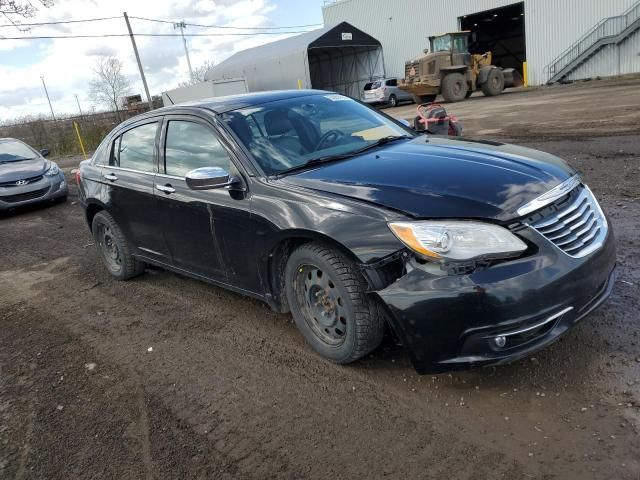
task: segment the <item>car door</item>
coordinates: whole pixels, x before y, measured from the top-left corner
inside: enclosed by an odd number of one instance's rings
[[[136,253],[161,262],[168,262],[167,249],[161,231],[161,227],[155,214],[156,204],[154,193],[154,180],[157,172],[158,152],[157,146],[159,138],[161,118],[144,120],[119,133],[111,142],[109,160],[102,170],[102,180],[107,187],[107,198],[105,202],[108,206],[109,211],[123,231],[127,239],[137,249]]]
[[[156,178],[156,192],[160,214],[164,222],[163,233],[174,266],[194,274],[242,288],[249,286],[242,264],[250,261],[242,250],[250,237],[250,207],[245,188],[246,182],[242,182],[243,187],[233,190],[226,188],[203,190],[191,190],[184,179],[189,171],[205,167],[219,167],[235,176],[242,175],[229,150],[221,142],[216,130],[211,123],[199,117],[188,115],[166,116],[162,131],[160,172]]]
[[[390,79],[385,82],[390,92],[395,95],[398,101],[404,101],[410,99],[411,95],[407,92],[399,88],[397,79]]]

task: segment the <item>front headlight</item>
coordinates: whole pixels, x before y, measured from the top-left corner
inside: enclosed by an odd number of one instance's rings
[[[413,251],[425,258],[433,260],[446,260],[461,261],[479,258],[503,258],[516,256],[528,247],[525,243],[506,229],[496,225],[473,221],[421,221],[417,222],[393,222],[388,225],[397,238]]]
[[[53,176],[58,175],[59,171],[60,171],[58,166],[56,163],[52,162],[50,162],[50,167],[45,173],[46,176]]]

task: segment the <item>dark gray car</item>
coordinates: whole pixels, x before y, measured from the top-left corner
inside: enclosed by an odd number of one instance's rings
[[[55,162],[44,159],[49,154],[48,150],[37,151],[19,140],[8,138],[0,138],[0,211],[9,209],[28,204],[48,200],[58,200],[63,201],[67,197],[68,187],[63,173]]]

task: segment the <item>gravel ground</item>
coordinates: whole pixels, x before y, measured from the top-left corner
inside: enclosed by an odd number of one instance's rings
[[[0,479],[140,478],[293,479],[361,478],[552,479],[638,479],[640,475],[640,332],[639,316],[640,252],[637,232],[640,221],[640,99],[637,80],[621,80],[514,93],[491,99],[479,97],[451,107],[471,134],[510,139],[560,155],[579,168],[609,214],[618,239],[619,278],[610,301],[554,345],[533,357],[507,366],[432,376],[417,376],[401,348],[386,344],[365,360],[344,368],[321,360],[304,343],[288,315],[275,314],[259,302],[154,268],[129,283],[113,282],[99,262],[73,188],[68,203],[24,209],[0,218]],[[78,157],[59,160],[69,178]],[[395,115],[410,116],[413,106],[392,110]]]

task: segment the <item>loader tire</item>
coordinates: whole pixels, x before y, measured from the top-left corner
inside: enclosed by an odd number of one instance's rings
[[[465,99],[468,91],[469,91],[465,77],[460,73],[449,73],[442,81],[441,88],[444,99],[448,102],[452,103],[461,101]]]

